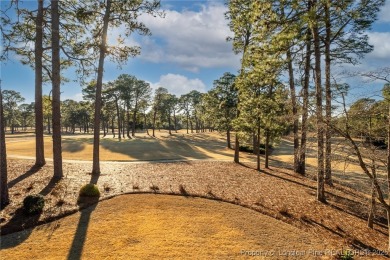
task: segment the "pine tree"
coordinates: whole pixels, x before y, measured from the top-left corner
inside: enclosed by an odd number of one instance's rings
[[[7,205],[8,205],[10,201],[9,198],[8,186],[7,173],[8,173],[7,168],[7,158],[6,151],[5,134],[5,130],[3,106],[3,99],[1,87],[1,79],[0,82],[0,151],[0,205],[0,209],[2,209]]]

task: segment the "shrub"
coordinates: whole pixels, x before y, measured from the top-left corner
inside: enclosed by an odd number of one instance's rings
[[[32,215],[37,214],[42,212],[44,207],[45,202],[43,196],[39,194],[31,194],[33,195],[28,195],[23,201],[23,209],[24,213],[28,215]]]
[[[100,196],[100,192],[97,186],[98,185],[92,184],[87,184],[83,186],[82,186],[79,193],[80,196],[91,197],[98,197]]]
[[[239,150],[243,152],[253,153],[254,151],[253,152],[253,147],[251,146],[239,146]],[[259,148],[260,154],[265,154],[265,144],[261,143],[260,142]],[[274,147],[271,145],[269,145],[268,148],[271,149]]]
[[[253,149],[251,147],[247,146],[239,146],[239,150],[243,152],[253,153]]]

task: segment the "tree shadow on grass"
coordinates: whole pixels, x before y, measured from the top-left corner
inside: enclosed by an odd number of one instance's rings
[[[79,196],[78,203],[80,209],[82,209],[80,212],[80,217],[76,231],[68,254],[67,259],[72,260],[77,259],[81,259],[82,254],[87,235],[88,228],[92,212],[94,211],[98,204],[99,198],[97,197],[83,197]],[[92,174],[91,177],[90,184],[97,184],[100,174]]]
[[[353,248],[357,250],[363,251],[367,251],[374,255],[373,256],[373,257],[376,255],[381,255],[388,258],[389,256],[388,252],[383,251],[369,245],[368,245],[357,239],[352,239],[350,242]]]
[[[1,229],[1,235],[10,234],[7,239],[2,239],[1,248],[7,248],[14,247],[25,241],[30,235],[33,231],[35,226],[39,225],[39,219],[42,213],[40,213],[30,216],[26,215],[23,210],[23,205],[17,209],[11,219]],[[61,179],[57,177],[53,176],[49,182],[39,193],[43,196],[47,196]],[[33,170],[30,169],[27,173],[30,174],[26,177],[26,174],[22,175],[25,178],[32,175],[34,173],[38,172],[41,167],[32,167]],[[16,233],[12,235],[11,233]]]
[[[39,219],[41,214],[37,214],[30,216],[26,216],[23,210],[23,205],[15,211],[13,216],[9,222],[1,228],[1,239],[0,248],[3,249],[15,247],[23,242],[29,237],[33,230],[33,228],[28,228],[37,225]],[[20,231],[21,232],[13,233],[16,231]]]
[[[116,140],[112,140],[106,139],[101,142],[101,146],[106,149],[112,152],[123,154],[138,160],[143,160],[147,161],[152,160],[168,160],[166,159],[184,160],[189,158],[200,159],[209,159],[209,156],[201,152],[194,147],[186,143],[174,140],[170,140],[164,141],[152,139],[148,140],[142,139],[128,140],[120,142]]]
[[[86,143],[85,145],[84,141],[76,140],[63,140],[62,145],[62,149],[67,152],[74,153],[79,152],[85,149]]]
[[[316,190],[316,188],[305,184],[298,181],[295,181],[291,179],[279,176],[275,174],[270,173],[270,171],[264,171],[265,174],[270,176],[275,177],[282,180],[293,183],[300,186],[305,187],[311,190]]]
[[[339,211],[344,212],[350,215],[365,221],[367,221],[368,216],[360,211],[359,213],[356,213],[356,210],[355,210],[348,205],[347,204],[346,208],[342,208],[334,204],[329,202],[329,199],[328,201],[328,205],[333,208]],[[375,218],[375,224],[384,228],[387,228],[387,219],[385,218],[381,218],[379,217]]]
[[[238,162],[237,164],[243,167],[250,169],[257,170],[256,167],[253,167],[249,165],[248,166],[246,162]],[[263,171],[261,168],[260,171],[257,172],[263,172]]]
[[[67,259],[72,260],[81,259],[82,254],[87,235],[88,228],[92,212],[94,211],[97,205],[98,199],[99,198],[93,198],[96,200],[91,200],[87,203],[91,203],[92,205],[80,211],[80,217],[76,231],[68,254]]]
[[[48,195],[61,180],[63,178],[55,177],[57,176],[52,176],[51,180],[49,182],[39,193],[40,194],[43,196],[44,196]]]
[[[301,220],[308,225],[314,226],[315,225],[320,227],[328,231],[329,232],[334,234],[342,238],[346,238],[348,239],[348,243],[355,249],[363,251],[367,251],[373,253],[383,253],[382,251],[367,244],[365,244],[359,240],[358,239],[349,237],[347,233],[344,230],[337,226],[335,230],[325,225],[305,216],[300,218],[302,219]],[[388,255],[385,251],[383,255],[388,257]]]
[[[39,171],[39,170],[43,168],[41,166],[37,166],[33,165],[28,171],[12,180],[8,182],[8,186],[9,190],[11,188],[18,183],[31,176]]]

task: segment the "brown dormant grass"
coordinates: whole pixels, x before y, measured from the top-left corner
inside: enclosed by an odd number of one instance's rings
[[[301,258],[310,259],[314,258],[310,250],[316,250],[320,251],[323,246],[322,241],[307,233],[287,224],[256,212],[236,205],[203,199],[151,194],[147,195],[138,194],[136,195],[125,195],[101,202],[95,207],[85,209],[78,213],[49,224],[37,227],[22,244],[2,250],[2,258],[7,259],[80,259],[144,259],[161,258],[168,259],[229,259],[243,256],[241,250],[248,251],[257,251],[277,256],[294,250],[306,254]],[[2,247],[8,247],[20,234],[16,233],[3,237]]]
[[[226,148],[225,136],[217,132],[210,133],[186,134],[186,130],[181,130],[171,135],[166,130],[156,131],[156,139],[143,133],[137,133],[136,138],[119,140],[111,135],[101,139],[100,152],[100,159],[103,161],[131,161],[170,160],[202,159],[221,160],[230,160],[233,156],[234,151],[230,149]],[[92,135],[85,134],[79,134],[73,135],[69,134],[62,137],[63,159],[76,160],[92,160],[93,142]],[[30,134],[12,136],[14,135],[7,135],[7,152],[9,157],[31,157],[35,156],[35,142],[34,137]],[[52,156],[52,140],[51,136],[45,136],[45,156],[50,159]],[[248,154],[242,153],[244,160],[251,160],[252,156]]]

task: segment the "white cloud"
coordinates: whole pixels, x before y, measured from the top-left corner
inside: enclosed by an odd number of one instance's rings
[[[186,77],[182,75],[168,73],[170,74],[163,75],[160,77],[159,82],[155,83],[151,83],[151,87],[155,90],[159,87],[163,87],[167,89],[169,93],[174,94],[177,96],[179,96],[183,94],[186,94],[193,90],[196,90],[200,92],[206,92],[206,87],[204,83],[199,79],[197,78],[193,79],[189,79]]]
[[[121,26],[109,30],[107,34],[107,41],[108,45],[115,46],[119,45],[122,46],[140,46],[140,44],[136,41],[135,41],[134,37],[126,37],[124,34],[125,30],[125,26],[121,25]],[[123,39],[123,44],[119,44],[119,39]]]
[[[80,101],[84,101],[83,96],[83,94],[81,93],[77,93],[73,95],[63,95],[65,96],[61,97],[61,100],[65,100],[69,99],[80,102]]]
[[[369,59],[370,58],[389,61],[390,57],[390,32],[370,32],[368,33],[369,39],[369,43],[373,45],[375,49],[371,53],[367,55]]]
[[[144,14],[141,19],[151,31],[153,35],[152,39],[145,37],[142,38],[142,48],[141,59],[157,63],[164,62],[170,62],[178,65],[190,71],[196,72],[201,68],[231,67],[238,68],[239,64],[239,57],[233,53],[231,43],[226,41],[226,37],[232,35],[227,25],[227,21],[223,15],[228,9],[220,3],[216,3],[205,6],[198,12],[187,10],[180,12],[172,10],[167,10],[165,18],[153,17]]]
[[[341,65],[341,68],[351,71],[361,71],[374,70],[372,69],[388,66],[388,62],[390,58],[390,32],[367,32],[369,39],[369,44],[373,45],[374,47],[373,51],[365,55],[358,65],[344,64]]]
[[[380,22],[387,23],[385,22],[390,22],[390,15],[389,17],[390,9],[390,1],[388,0],[387,0],[385,4],[381,9],[378,15],[379,21]]]

